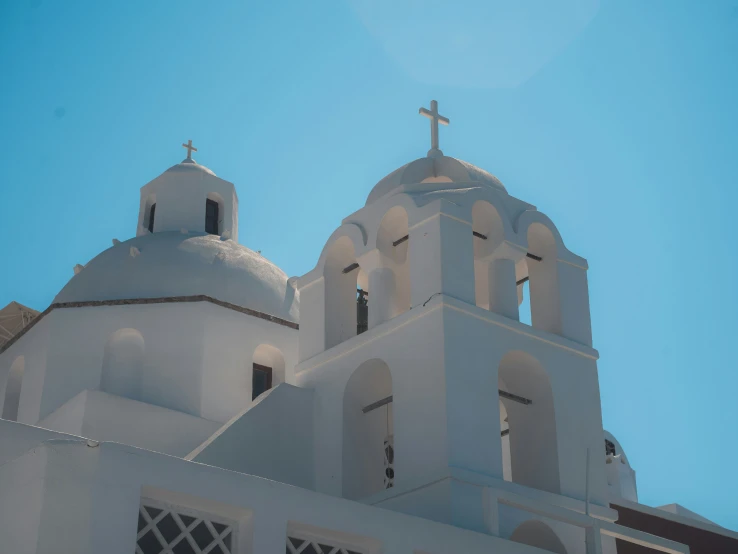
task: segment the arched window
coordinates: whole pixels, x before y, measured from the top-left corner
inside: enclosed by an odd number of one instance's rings
[[[553,395],[548,375],[540,363],[529,354],[519,351],[513,351],[506,354],[501,360],[498,372],[498,381],[500,400],[503,404],[506,422],[501,419],[501,434],[506,433],[502,438],[509,441],[510,475],[512,482],[559,494],[560,488],[556,423],[555,418]]]
[[[348,382],[344,393],[343,408],[343,497],[351,499],[361,499],[394,486],[395,470],[395,453],[393,411],[392,379],[389,367],[382,360],[374,359],[361,364],[354,372]]]
[[[258,346],[254,352],[252,363],[252,388],[251,392],[252,400],[256,399],[260,395],[285,380],[285,364],[283,355],[278,349],[270,345],[263,344]]]
[[[153,203],[150,208],[149,212],[148,225],[148,230],[153,233],[155,217],[156,203]]]
[[[142,335],[135,329],[125,328],[112,333],[105,346],[101,379],[101,389],[108,393],[139,400],[141,399],[143,383],[143,368],[145,344]]]
[[[142,227],[152,233],[154,229],[156,205],[157,200],[155,194],[149,194],[146,198],[144,205],[142,207]]]
[[[568,554],[561,541],[552,529],[546,524],[537,520],[530,520],[523,523],[517,527],[510,537],[511,541],[535,547],[558,554]]]
[[[19,407],[23,376],[25,369],[25,363],[24,356],[18,356],[13,362],[11,366],[7,377],[2,414],[2,419],[17,421]]]
[[[219,221],[220,213],[219,203],[215,200],[208,198],[206,201],[206,208],[205,229],[206,233],[217,235],[219,234]]]

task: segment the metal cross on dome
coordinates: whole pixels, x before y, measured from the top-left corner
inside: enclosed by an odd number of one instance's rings
[[[431,148],[428,152],[428,157],[438,157],[443,155],[442,151],[439,149],[438,124],[448,125],[451,121],[438,113],[438,104],[436,100],[431,100],[431,110],[421,107],[419,110],[419,114],[430,119],[431,127]]]
[[[182,147],[186,148],[188,151],[187,158],[188,160],[192,160],[192,151],[197,152],[197,148],[192,145],[192,140],[190,139],[187,144],[182,143]]]

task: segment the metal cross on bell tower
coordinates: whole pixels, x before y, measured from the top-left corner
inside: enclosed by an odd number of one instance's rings
[[[438,104],[436,100],[431,100],[431,109],[429,110],[421,107],[419,110],[419,114],[430,119],[431,127],[431,149],[428,151],[427,156],[433,158],[443,156],[442,152],[439,148],[438,124],[448,125],[451,121],[438,113]]]
[[[192,151],[197,152],[197,148],[192,145],[192,140],[190,139],[187,144],[182,143],[182,147],[186,148],[188,151],[187,158],[185,159],[189,160],[192,160]]]

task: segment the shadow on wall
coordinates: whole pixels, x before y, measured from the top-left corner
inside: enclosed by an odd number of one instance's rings
[[[9,371],[6,383],[3,407],[2,414],[2,418],[8,420],[17,421],[23,377],[25,369],[25,358],[21,355],[14,360]]]
[[[105,345],[101,378],[101,390],[113,394],[136,400],[141,400],[143,384],[143,369],[145,349],[145,343],[143,337],[139,331],[129,328],[123,328],[112,333]]]

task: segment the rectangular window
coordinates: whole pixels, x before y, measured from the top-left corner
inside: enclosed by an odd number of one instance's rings
[[[234,554],[237,542],[235,534],[237,526],[234,522],[221,519],[186,508],[175,506],[149,499],[143,499],[139,510],[136,554],[158,554],[162,552],[170,552],[178,554],[198,554],[211,553]]]
[[[252,388],[252,400],[256,398],[264,392],[268,390],[272,387],[272,369],[273,368],[255,363],[253,365]]]
[[[217,202],[208,198],[206,201],[206,216],[205,229],[206,233],[218,235],[219,233],[218,225],[219,215],[219,206]]]

